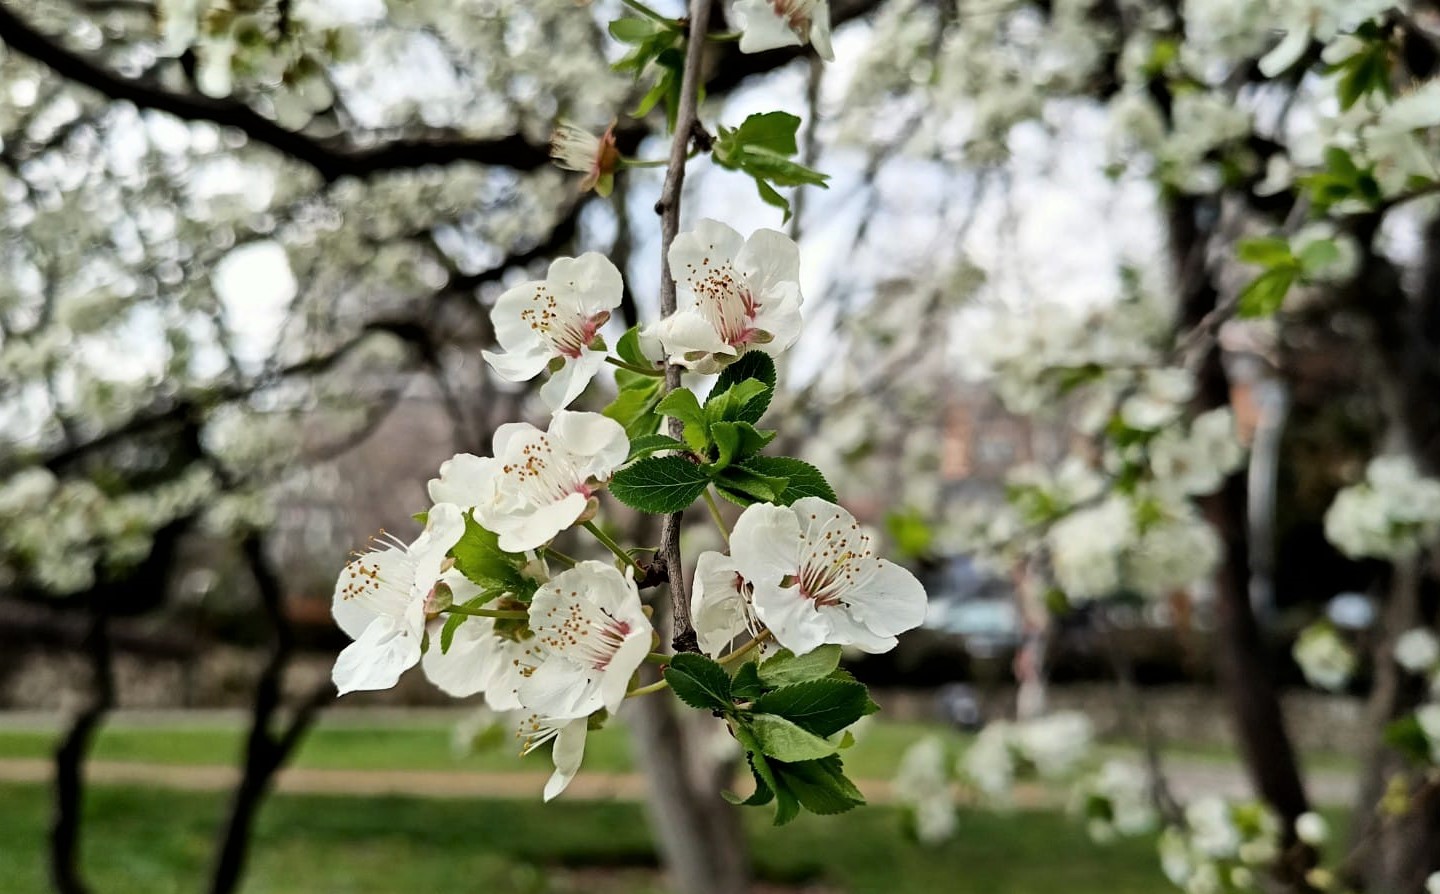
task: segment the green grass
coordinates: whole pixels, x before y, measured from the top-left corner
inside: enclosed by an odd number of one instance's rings
[[[451,724],[431,716],[395,725],[356,726],[348,719],[324,720],[313,730],[292,762],[296,766],[329,769],[459,769],[479,771],[551,770],[547,755],[538,753],[522,760],[509,738],[467,757],[456,757],[451,748]],[[108,726],[101,730],[92,753],[94,759],[181,765],[234,765],[244,736],[240,726],[235,722],[197,726]],[[905,747],[934,727],[915,723],[872,723],[845,756],[849,773],[859,778],[890,778]],[[587,740],[585,769],[590,772],[623,772],[633,769],[629,740],[621,724],[613,723]],[[47,758],[54,746],[55,732],[41,729],[0,730],[0,758]]]
[[[572,891],[636,894],[661,890],[641,807],[629,804],[508,802],[276,795],[266,804],[254,840],[254,858],[244,894],[383,894],[399,891],[483,891],[489,894],[531,894]],[[806,816],[781,831],[771,829],[762,810],[745,813],[758,876],[788,883],[814,882],[850,894],[1024,894],[1062,889],[1068,894],[1151,894],[1165,889],[1149,839],[1098,848],[1090,844],[1076,822],[1051,813],[962,813],[959,836],[940,848],[922,848],[903,839],[899,813],[885,808],[865,808],[839,817]],[[116,894],[165,894],[201,890],[213,832],[223,805],[223,795],[99,787],[88,796],[84,866],[96,890]],[[38,894],[46,889],[42,853],[48,793],[42,786],[0,784],[0,888],[8,894]]]

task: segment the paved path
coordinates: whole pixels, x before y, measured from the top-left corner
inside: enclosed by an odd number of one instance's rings
[[[538,799],[548,777],[545,773],[406,770],[349,770],[296,767],[282,770],[276,786],[281,792],[362,796],[397,795],[436,798],[481,799]],[[228,790],[235,785],[239,773],[229,766],[189,766],[94,759],[87,764],[88,777],[97,783],[138,785],[195,791]],[[1249,785],[1237,767],[1191,760],[1174,760],[1167,764],[1167,775],[1174,793],[1182,802],[1208,793],[1237,798],[1249,797]],[[645,794],[645,780],[637,773],[581,772],[566,791],[565,799],[585,801],[640,800]],[[1355,800],[1356,780],[1352,774],[1330,771],[1310,774],[1309,789],[1312,800],[1323,806],[1347,806]],[[41,759],[0,759],[0,782],[46,783],[51,779],[51,762]],[[1022,808],[1063,806],[1068,798],[1064,789],[1048,789],[1028,784],[1017,787],[1015,803]],[[857,785],[870,803],[891,803],[895,799],[888,780],[857,780]]]

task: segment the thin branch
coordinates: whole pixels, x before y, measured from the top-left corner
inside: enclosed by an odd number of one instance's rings
[[[239,101],[173,92],[152,78],[129,78],[118,74],[93,57],[74,52],[30,25],[6,5],[0,2],[0,38],[9,48],[50,68],[61,77],[100,92],[111,99],[128,101],[143,109],[162,111],[188,121],[207,121],[241,130],[246,136],[314,169],[327,182],[347,176],[364,177],[381,172],[466,161],[529,171],[548,163],[548,150],[515,135],[484,139],[465,138],[446,132],[427,139],[398,140],[370,147],[357,147],[340,140],[315,138],[287,129]]]
[[[677,306],[676,285],[669,268],[668,257],[670,248],[679,231],[681,198],[689,147],[698,125],[698,99],[712,0],[691,0],[687,46],[674,134],[666,177],[656,209],[661,218],[660,266],[661,270],[660,313],[663,318],[675,312]],[[661,529],[660,556],[667,570],[673,620],[672,646],[676,652],[699,652],[698,644],[691,619],[688,596],[685,592],[684,577],[679,541],[683,513],[676,512],[665,517]],[[678,365],[666,364],[667,391],[680,387],[681,369]],[[669,421],[670,434],[679,440],[683,435],[683,423],[673,416]]]

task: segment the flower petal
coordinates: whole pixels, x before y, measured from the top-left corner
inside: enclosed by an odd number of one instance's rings
[[[623,294],[623,280],[620,271],[606,256],[597,252],[587,252],[576,258],[558,258],[551,263],[547,275],[547,280],[557,296],[561,296],[580,317],[588,318],[620,306]]]
[[[578,462],[582,472],[588,477],[606,479],[628,458],[629,442],[623,426],[614,420],[598,413],[560,411],[554,414],[549,431]]]
[[[764,504],[755,504],[745,509],[737,521],[730,538],[731,554],[735,567],[747,581],[758,586],[763,583],[777,587],[785,576],[794,574],[798,571],[801,530],[800,520],[793,508]]]
[[[757,53],[778,48],[801,45],[803,40],[790,28],[789,21],[776,13],[772,0],[735,0],[732,12],[742,31],[739,48],[742,53]]]
[[[553,373],[539,391],[542,401],[553,411],[562,410],[579,397],[605,363],[606,353],[587,349],[581,353],[580,357],[572,359],[568,358],[562,368]]]
[[[825,617],[816,610],[813,601],[803,595],[797,587],[781,587],[776,584],[755,582],[752,598],[757,616],[771,632],[777,642],[797,655],[805,654],[830,640],[831,628]]]
[[[849,602],[849,614],[878,636],[894,636],[917,627],[923,622],[926,614],[927,599],[924,587],[910,571],[890,561],[880,560],[880,569]]]
[[[712,657],[719,657],[730,643],[750,628],[752,614],[747,597],[736,586],[742,579],[731,557],[712,551],[702,553],[696,561],[691,601],[692,622],[701,651]]]
[[[544,800],[548,802],[563,792],[579,771],[583,758],[586,739],[588,732],[588,718],[579,718],[565,725],[556,736],[552,748],[552,757],[556,768],[544,789]]]
[[[494,458],[480,457],[467,453],[461,453],[442,463],[439,469],[439,477],[428,482],[427,489],[432,503],[451,503],[463,507],[473,507],[484,497],[493,493],[495,476],[498,463]]]
[[[476,518],[482,526],[498,535],[498,546],[503,551],[517,553],[537,549],[574,524],[587,507],[588,499],[581,493],[573,493],[560,500],[525,511],[512,513],[482,513],[482,507],[476,507]]]
[[[419,631],[411,628],[404,618],[383,616],[375,619],[355,642],[343,650],[337,658],[332,673],[332,679],[341,695],[354,691],[387,689],[394,686],[403,672],[416,664],[420,658],[421,647]]]

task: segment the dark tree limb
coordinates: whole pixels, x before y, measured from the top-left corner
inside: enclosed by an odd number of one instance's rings
[[[87,701],[76,715],[54,755],[54,812],[50,829],[50,872],[53,885],[59,894],[89,894],[90,888],[84,883],[79,864],[84,786],[84,763],[96,731],[115,701],[115,689],[108,624],[110,620],[106,606],[97,602],[91,606],[92,620],[84,645],[89,660],[91,677]]]
[[[45,65],[61,77],[99,92],[112,99],[127,101],[143,109],[161,111],[189,121],[207,121],[242,131],[246,136],[314,169],[327,182],[347,176],[364,177],[381,172],[466,161],[525,170],[537,169],[548,162],[548,148],[534,145],[517,135],[483,139],[464,138],[447,132],[430,138],[390,141],[372,147],[354,146],[343,140],[315,138],[283,127],[241,102],[171,91],[152,78],[130,78],[119,75],[96,59],[69,49],[28,23],[5,4],[0,2],[0,40],[19,53]]]
[[[251,723],[246,740],[242,776],[232,796],[226,821],[221,829],[209,887],[210,894],[229,894],[236,891],[243,877],[256,815],[279,769],[301,741],[321,709],[331,700],[333,689],[328,680],[313,690],[280,731],[274,728],[283,704],[283,682],[293,649],[292,629],[284,613],[282,580],[266,553],[259,534],[251,534],[240,544],[255,583],[262,612],[272,627],[272,642],[269,657],[259,677],[251,707]]]

